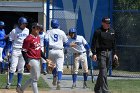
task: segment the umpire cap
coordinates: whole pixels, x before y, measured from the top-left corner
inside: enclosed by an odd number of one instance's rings
[[[102,20],[102,22],[109,24],[110,24],[110,18],[108,17],[104,17]]]

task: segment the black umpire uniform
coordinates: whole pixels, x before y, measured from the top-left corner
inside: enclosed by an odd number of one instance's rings
[[[112,56],[112,52],[114,56],[115,55],[116,58],[118,58],[116,54],[116,47],[115,38],[115,34],[114,30],[110,28],[110,18],[106,17],[105,16],[102,20],[102,26],[99,28],[94,32],[94,36],[92,40],[92,44],[91,48],[93,53],[93,57],[92,57],[94,61],[98,60],[99,72],[98,78],[97,79],[96,84],[94,88],[95,93],[110,93],[108,88],[107,79],[107,70],[109,66],[109,60]]]

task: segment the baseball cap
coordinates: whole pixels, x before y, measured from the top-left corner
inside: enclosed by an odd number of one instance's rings
[[[109,24],[110,24],[110,18],[108,17],[104,17],[102,20],[102,22]]]
[[[32,26],[32,28],[37,27],[40,29],[42,28],[42,25],[38,23],[33,23]]]

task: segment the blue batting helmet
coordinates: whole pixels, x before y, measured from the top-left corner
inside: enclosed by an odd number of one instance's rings
[[[69,34],[73,33],[74,35],[75,36],[71,38],[75,39],[77,38],[77,30],[74,28],[70,28],[69,30]]]
[[[0,26],[5,26],[5,23],[2,21],[0,21]]]
[[[54,28],[58,28],[59,27],[59,23],[58,20],[54,19],[51,21],[51,27]]]
[[[18,24],[21,24],[19,25],[23,24],[27,24],[28,22],[26,18],[24,17],[20,17],[18,21]]]

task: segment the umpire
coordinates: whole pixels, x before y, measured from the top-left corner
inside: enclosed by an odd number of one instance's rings
[[[99,68],[99,73],[94,89],[95,93],[110,93],[109,88],[108,90],[107,77],[107,70],[109,66],[109,62],[111,57],[113,57],[113,59],[117,59],[118,61],[118,58],[116,54],[116,48],[115,37],[115,33],[113,29],[111,28],[110,27],[110,18],[106,17],[105,16],[102,20],[102,24],[100,28],[99,28],[95,31],[94,36],[92,40],[92,44],[91,48],[93,53],[92,59],[95,61],[97,61],[98,59],[99,64],[98,62]],[[111,55],[113,54],[114,56]]]

